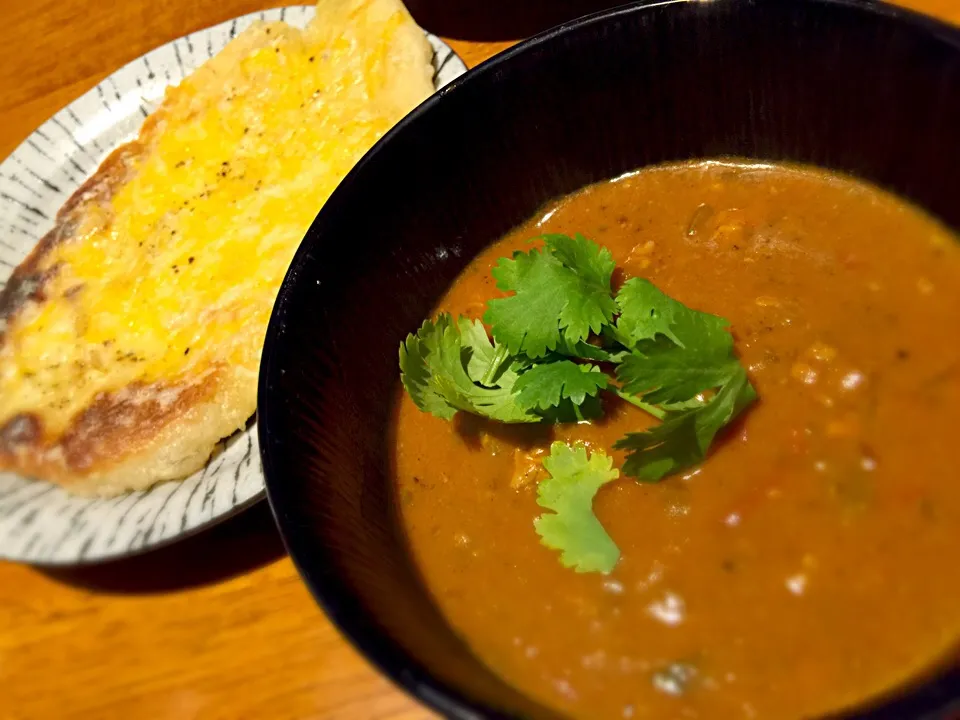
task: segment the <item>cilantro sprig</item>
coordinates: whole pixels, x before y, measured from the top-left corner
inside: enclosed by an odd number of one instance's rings
[[[668,413],[660,425],[644,432],[629,433],[614,444],[614,448],[629,451],[623,467],[624,474],[642,481],[658,481],[664,477],[697,464],[704,460],[717,433],[757,398],[756,393],[742,368],[737,366],[713,398],[695,407]]]
[[[663,421],[649,431],[628,434],[613,446],[628,451],[623,473],[640,480],[655,481],[703,460],[717,433],[757,397],[734,353],[734,344],[725,319],[684,306],[641,277],[627,280],[614,296],[611,283],[615,264],[609,251],[582,236],[553,235],[542,236],[542,246],[501,259],[492,272],[500,288],[513,294],[489,301],[484,317],[493,340],[481,322],[442,314],[409,336],[399,349],[403,385],[419,408],[449,421],[458,410],[506,423],[578,421],[598,415],[600,391],[611,391]]]
[[[516,252],[512,258],[502,258],[492,272],[499,289],[514,292],[509,297],[489,300],[484,319],[491,327],[494,338],[516,354],[522,353],[533,359],[540,358],[561,346],[568,347],[588,338],[591,332],[598,333],[613,320],[617,307],[611,293],[611,280],[615,265],[610,252],[581,236],[544,235],[544,246],[526,253]]]
[[[728,322],[720,317],[690,309],[663,293],[647,280],[635,278],[625,283],[616,297],[621,311],[614,333],[632,348],[615,369],[622,392],[639,397],[642,402],[657,407],[663,412],[661,425],[645,432],[628,434],[613,446],[629,452],[623,468],[625,474],[639,480],[655,481],[701,462],[718,432],[757,398],[756,394],[734,352],[733,338],[727,330]],[[704,395],[709,392],[714,393],[708,400]]]
[[[601,487],[619,477],[619,472],[613,468],[613,459],[600,452],[595,452],[588,456],[584,445],[570,446],[562,442],[553,442],[549,455],[542,462],[550,476],[539,483],[537,501],[540,506],[553,512],[541,514],[534,522],[535,529],[546,547],[561,551],[561,564],[578,572],[596,572],[609,573],[615,566],[620,556],[620,551],[594,513],[592,507],[594,496]]]
[[[405,388],[420,409],[447,420],[451,420],[458,410],[506,423],[539,422],[541,418],[519,405],[514,387],[519,378],[507,356],[501,357],[497,346],[491,343],[479,322],[463,318],[455,322],[449,314],[443,313],[434,321],[426,320],[417,333],[409,335],[400,348],[401,377]]]
[[[627,452],[622,473],[639,481],[654,482],[704,461],[718,433],[756,400],[756,393],[737,357],[726,319],[688,307],[663,293],[647,279],[629,278],[614,295],[611,282],[615,266],[610,251],[581,236],[544,235],[539,246],[500,260],[492,273],[507,296],[489,300],[483,322],[441,314],[407,337],[400,347],[401,379],[417,407],[449,421],[459,411],[506,423],[577,422],[602,416],[601,394],[613,393],[662,421],[649,430],[625,434],[613,447]],[[562,451],[555,443],[545,465],[552,478],[540,484],[540,504],[556,511],[537,520],[537,530],[546,545],[562,550],[564,562],[582,571],[603,570],[619,555],[589,508],[604,463],[609,471],[612,461],[600,452],[587,459],[585,449]]]

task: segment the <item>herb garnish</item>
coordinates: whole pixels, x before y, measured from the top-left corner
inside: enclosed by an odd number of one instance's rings
[[[617,366],[616,373],[622,392],[640,396],[641,401],[666,411],[661,425],[642,433],[632,433],[617,442],[614,447],[631,451],[624,465],[624,473],[641,480],[655,481],[703,460],[716,433],[756,398],[756,394],[733,351],[733,339],[726,328],[728,324],[723,318],[690,309],[665,295],[647,280],[635,278],[626,282],[617,296],[621,311],[614,333],[621,341],[630,343],[631,351]],[[710,400],[704,398],[708,391],[716,391]]]
[[[544,245],[500,260],[493,272],[498,288],[513,294],[488,301],[484,319],[493,339],[480,321],[442,314],[408,336],[399,349],[402,383],[419,409],[449,420],[460,410],[504,423],[574,422],[602,415],[600,391],[612,392],[663,421],[647,431],[626,434],[613,447],[628,451],[622,473],[639,481],[653,482],[703,461],[717,433],[757,398],[755,392],[737,358],[726,319],[689,308],[664,294],[645,278],[629,279],[614,296],[611,283],[615,264],[609,251],[584,237],[551,234],[538,238]],[[586,451],[555,443],[544,464],[552,477],[540,484],[540,504],[557,513],[539,517],[536,528],[546,545],[563,551],[562,562],[579,570],[609,572],[620,553],[591,512],[590,503],[599,486],[617,476],[609,457],[597,452],[587,461]]]
[[[416,335],[410,334],[400,349],[400,362],[403,384],[419,408],[449,421],[458,410],[507,423],[536,422],[542,419],[520,406],[514,387],[519,376],[510,366],[514,364],[489,341],[481,323],[461,317],[457,322],[448,314],[440,314],[435,321],[426,320]]]
[[[611,278],[615,265],[610,252],[578,235],[574,238],[562,235],[547,235],[542,238],[546,246],[525,253],[515,252],[512,258],[503,258],[492,271],[499,289],[516,293],[508,297],[490,300],[484,319],[490,326],[494,338],[508,347],[513,354],[522,353],[531,358],[540,358],[559,347],[564,348],[586,339],[592,332],[597,334],[611,322],[618,308],[611,294]]]
[[[542,462],[550,476],[538,484],[538,505],[554,512],[541,514],[534,522],[535,528],[545,546],[561,551],[561,563],[580,572],[611,572],[620,557],[619,550],[594,514],[592,508],[594,496],[601,486],[618,478],[619,472],[612,467],[613,460],[601,452],[594,452],[589,458],[583,444],[572,447],[562,442],[553,442],[550,454]]]

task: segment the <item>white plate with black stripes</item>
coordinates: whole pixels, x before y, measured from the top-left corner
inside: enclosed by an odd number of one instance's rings
[[[265,492],[255,425],[221,442],[207,467],[184,481],[165,483],[148,490],[107,499],[74,497],[47,483],[0,472],[0,559],[46,565],[100,562],[134,554],[174,541],[223,520],[264,497]],[[282,20],[301,28],[314,16],[313,6],[295,6],[247,15],[189,35],[151,51],[110,76],[48,120],[0,164],[0,287],[51,226],[58,209],[114,147],[135,137],[144,118],[161,102],[166,86],[174,84],[220,50],[239,32],[256,20]],[[434,51],[435,85],[438,89],[466,71],[463,62],[437,37],[427,34]]]

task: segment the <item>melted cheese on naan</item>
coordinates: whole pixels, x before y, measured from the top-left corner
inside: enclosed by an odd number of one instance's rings
[[[127,177],[105,202],[85,208],[77,228],[41,260],[40,269],[54,270],[45,282],[43,302],[28,302],[10,319],[0,350],[0,423],[23,412],[41,418],[45,445],[51,446],[97,398],[132,387],[185,388],[224,366],[249,373],[246,391],[230,400],[243,406],[214,435],[229,436],[238,416],[249,417],[256,407],[256,377],[264,334],[273,303],[293,253],[320,207],[359,158],[397,121],[432,92],[431,48],[398,0],[321,0],[315,20],[302,32],[283,23],[257,24],[236,37],[222,52],[168,92],[150,132],[144,131]]]

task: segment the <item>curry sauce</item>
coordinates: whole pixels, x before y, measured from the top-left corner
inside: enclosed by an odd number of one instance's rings
[[[533,532],[542,457],[553,440],[580,440],[608,452],[617,438],[657,422],[638,409],[606,396],[604,420],[571,426],[503,426],[460,415],[451,423],[419,411],[405,394],[397,410],[395,463],[403,522],[422,575],[444,614],[482,660],[511,684],[564,713],[583,718],[802,718],[858,703],[908,680],[949,656],[960,639],[960,576],[943,563],[960,555],[960,477],[953,440],[960,422],[960,245],[940,224],[890,194],[841,176],[799,167],[713,162],[659,166],[591,187],[554,203],[475,259],[442,300],[438,310],[480,318],[486,301],[499,295],[490,272],[495,263],[543,233],[582,233],[610,250],[624,276],[644,276],[684,305],[726,317],[760,401],[722,434],[704,464],[652,485],[623,478],[600,491],[594,510],[623,553],[611,574],[578,574],[563,567]]]

